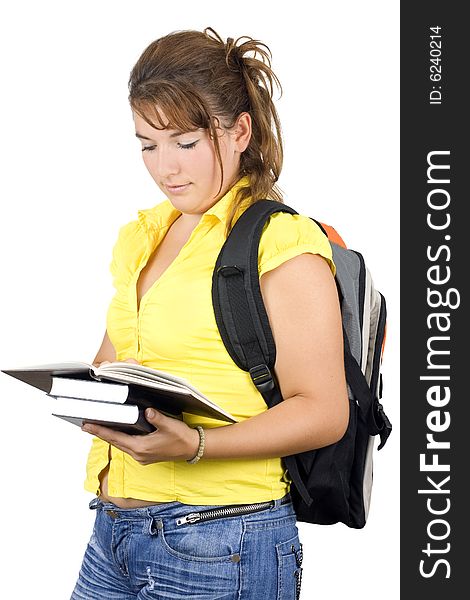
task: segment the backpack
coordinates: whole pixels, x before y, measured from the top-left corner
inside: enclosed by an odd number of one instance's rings
[[[326,227],[329,231],[334,260],[337,270],[335,278],[342,312],[345,369],[350,407],[349,423],[345,434],[341,440],[328,446],[288,456],[282,459],[292,481],[291,494],[298,521],[320,524],[330,524],[341,522],[352,528],[362,528],[367,521],[372,485],[372,458],[375,436],[380,435],[379,450],[384,446],[392,428],[379,400],[382,395],[382,377],[380,372],[386,325],[386,305],[383,295],[374,289],[370,274],[360,253],[346,248],[338,235],[331,237],[333,229]],[[248,372],[269,408],[283,400],[273,369],[275,361],[275,345],[260,290],[258,268],[258,247],[264,225],[272,214],[278,212],[298,213],[290,207],[274,200],[260,200],[249,206],[236,222],[219,253],[212,277],[212,299],[216,321],[223,341],[230,356],[239,367]],[[315,220],[326,235],[325,227]]]

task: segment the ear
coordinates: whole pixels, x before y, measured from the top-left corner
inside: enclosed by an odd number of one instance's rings
[[[238,117],[233,129],[234,140],[237,146],[237,150],[241,153],[248,147],[251,137],[252,131],[252,126],[251,115],[247,112],[242,112]]]

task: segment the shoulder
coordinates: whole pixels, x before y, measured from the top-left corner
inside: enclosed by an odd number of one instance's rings
[[[136,219],[121,226],[118,230],[117,237],[113,249],[113,255],[118,258],[128,254],[130,250],[142,243],[143,233],[141,226],[138,219]]]
[[[138,218],[123,225],[119,228],[115,242],[112,251],[112,258],[110,266],[111,273],[113,277],[115,285],[126,280],[128,275],[132,273],[140,259],[146,243],[146,235]]]
[[[148,240],[148,236],[169,225],[169,220],[175,211],[169,200],[165,200],[150,208],[138,210],[137,218],[125,224],[120,227],[115,245],[115,250],[119,250],[123,249],[127,250],[131,249],[135,246],[139,247]]]
[[[336,271],[332,254],[332,249],[327,237],[313,219],[303,215],[295,215],[288,213],[280,212],[272,215],[264,226],[260,242],[258,267],[260,277],[265,273],[275,268],[289,259],[304,253],[316,254],[324,258],[334,275]]]
[[[139,222],[139,219],[135,219],[119,227],[117,237],[115,244],[115,248],[122,247],[132,243],[137,240],[141,237],[141,226]]]

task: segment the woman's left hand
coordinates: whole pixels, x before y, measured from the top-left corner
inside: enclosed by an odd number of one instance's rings
[[[156,427],[156,431],[145,435],[130,435],[115,431],[109,428],[92,424],[85,424],[81,429],[92,434],[109,443],[113,446],[125,452],[142,465],[147,465],[158,462],[167,461],[178,461],[191,459],[196,455],[199,445],[199,434],[197,430],[190,427],[181,420],[167,416],[154,409],[147,409],[145,413],[147,421]]]

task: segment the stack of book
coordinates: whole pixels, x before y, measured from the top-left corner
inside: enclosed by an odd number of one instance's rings
[[[124,362],[106,363],[100,366],[79,362],[68,362],[2,370],[2,372],[46,392],[52,399],[53,407],[52,414],[81,427],[85,423],[97,423],[129,434],[147,434],[155,429],[145,418],[144,412],[146,408],[153,407],[169,416],[181,419],[183,411],[189,413],[235,423],[236,419],[201,393],[186,380],[167,373],[136,364]]]

